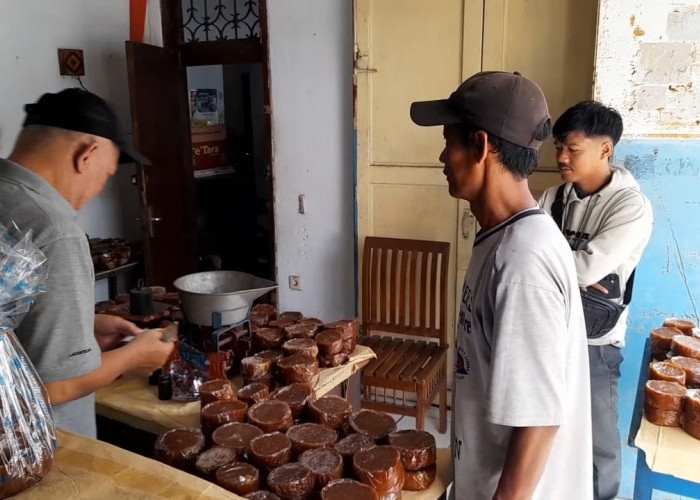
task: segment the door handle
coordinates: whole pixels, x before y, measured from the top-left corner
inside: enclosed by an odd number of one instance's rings
[[[468,208],[464,208],[463,215],[462,219],[461,224],[462,235],[463,239],[467,240],[471,239],[472,230],[470,229],[474,227],[473,220],[474,222],[474,216]]]
[[[139,222],[145,221],[147,225],[149,237],[153,237],[153,222],[159,222],[162,220],[161,217],[154,217],[152,214],[152,207],[148,205],[147,210],[147,217],[136,217],[135,220]]]

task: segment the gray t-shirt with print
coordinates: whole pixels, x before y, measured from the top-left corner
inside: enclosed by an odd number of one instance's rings
[[[533,499],[567,498],[572,500],[592,498],[592,457],[590,397],[586,335],[574,264],[570,249],[551,218],[537,208],[520,213],[496,227],[477,236],[470,264],[465,279],[456,340],[453,416],[454,498],[461,500],[492,498],[500,478],[513,427],[559,426],[550,454]]]
[[[47,181],[28,170],[10,161],[0,159],[0,204],[22,231],[32,230],[34,243],[43,251],[47,258],[49,275],[46,285],[47,291],[39,296],[17,328],[15,332],[44,383],[48,383],[81,376],[97,369],[101,362],[100,350],[94,335],[94,272],[86,236],[76,221],[77,212]],[[52,407],[57,427],[90,437],[96,436],[94,394]]]

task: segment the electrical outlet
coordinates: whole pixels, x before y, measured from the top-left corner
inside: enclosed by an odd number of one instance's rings
[[[289,279],[289,289],[297,291],[301,291],[301,283],[300,276],[296,275],[290,275],[288,279]]]
[[[58,49],[59,67],[59,74],[65,76],[85,76],[85,70],[83,52],[81,49]]]

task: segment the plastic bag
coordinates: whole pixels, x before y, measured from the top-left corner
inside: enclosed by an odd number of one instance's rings
[[[47,275],[46,259],[42,252],[33,245],[31,232],[22,233],[0,208],[0,498],[5,498],[20,492],[42,479],[50,468],[56,444],[55,428],[50,408],[46,402],[39,377],[26,354],[12,331],[28,310],[35,297],[45,290],[44,286]]]

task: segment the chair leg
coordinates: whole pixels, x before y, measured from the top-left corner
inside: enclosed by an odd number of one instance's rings
[[[447,430],[447,380],[444,376],[441,383],[439,409],[440,414],[439,419],[439,427],[438,429],[441,434],[445,433]]]
[[[428,404],[426,390],[426,388],[424,384],[421,383],[416,385],[416,430],[423,430],[424,426],[425,417],[426,411],[426,407]]]

